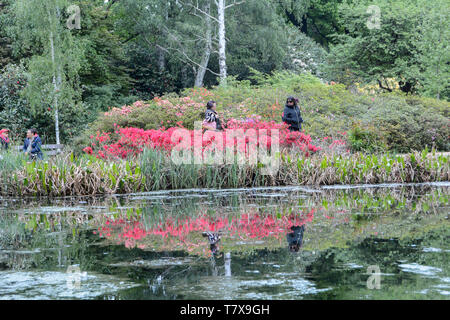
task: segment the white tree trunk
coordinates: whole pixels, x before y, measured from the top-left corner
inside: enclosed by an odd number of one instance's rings
[[[157,48],[158,56],[158,62],[159,70],[162,74],[165,70],[165,53],[161,48]]]
[[[226,61],[226,49],[225,26],[225,0],[218,0],[218,10],[219,32],[219,57],[220,79],[220,85],[226,85],[227,70]]]
[[[205,34],[206,42],[205,47],[200,65],[197,69],[197,73],[195,83],[195,87],[202,87],[203,85],[204,78],[209,61],[211,53],[212,47],[212,23],[210,15],[210,1],[207,1],[204,10],[207,14],[205,17],[205,26],[206,30]]]
[[[439,79],[440,79],[440,71],[441,55],[439,55],[437,66],[436,74],[436,78]],[[436,97],[439,101],[440,97],[440,86],[438,83],[437,88],[437,93]],[[439,44],[441,43],[441,39],[442,31],[441,27],[439,27],[439,38],[438,42]]]
[[[230,277],[232,276],[231,271],[231,256],[230,252],[227,252],[225,255],[225,275],[226,277]]]
[[[59,134],[60,136],[59,127],[58,101],[59,88],[59,86],[61,82],[61,76],[59,70],[59,68],[56,68],[55,63],[55,52],[53,36],[53,32],[51,30],[50,35],[51,57],[54,70],[53,73],[54,98],[54,102],[55,122],[55,128],[56,144],[60,144],[60,139]],[[58,69],[58,80],[56,77],[56,70],[54,69]]]
[[[162,74],[165,70],[166,68],[166,54],[164,50],[160,47],[157,47],[158,57],[158,62],[159,70]],[[164,8],[164,18],[167,25],[168,17],[168,13],[170,4],[171,3],[167,2]],[[167,33],[163,27],[162,34],[163,34],[163,38],[164,40],[167,36]]]

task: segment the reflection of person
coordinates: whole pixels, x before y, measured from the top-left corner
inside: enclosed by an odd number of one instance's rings
[[[9,142],[10,142],[8,135],[9,135],[9,130],[7,129],[4,129],[0,130],[0,143],[1,143],[0,147],[1,147],[0,149],[7,150],[8,150],[9,146]]]
[[[292,226],[291,228],[292,232],[287,234],[287,239],[289,247],[290,252],[298,252],[301,246],[302,246],[304,230],[305,230],[305,226],[303,225],[301,226]]]
[[[36,129],[31,129],[27,131],[27,138],[25,139],[23,149],[24,153],[30,157],[30,160],[34,160],[38,159],[41,160],[43,159],[43,155],[41,150],[41,146],[42,142],[38,134]]]
[[[216,102],[214,101],[209,101],[207,104],[207,109],[205,113],[205,118],[203,122],[203,128],[207,129],[208,130],[223,130],[222,124],[216,111]]]
[[[298,99],[295,98],[291,96],[289,98],[288,96],[282,119],[282,121],[289,125],[289,130],[292,131],[301,131],[303,119],[302,119],[299,107],[298,106]]]
[[[208,237],[208,238],[210,245],[210,249],[213,254],[217,254],[219,250],[218,242],[220,241],[221,237],[220,233],[214,233],[207,231],[202,233],[203,237]]]

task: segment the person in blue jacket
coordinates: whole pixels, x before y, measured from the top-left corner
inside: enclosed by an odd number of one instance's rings
[[[301,131],[302,124],[303,120],[301,116],[300,110],[298,106],[298,99],[295,98],[291,96],[289,98],[288,96],[282,119],[282,121],[288,124],[289,126],[289,130],[292,131]]]
[[[37,133],[37,129],[31,129],[27,131],[27,137],[24,142],[23,150],[24,154],[29,156],[30,160],[34,160],[38,159],[41,160],[43,159],[43,155],[41,149],[42,142],[41,139]]]

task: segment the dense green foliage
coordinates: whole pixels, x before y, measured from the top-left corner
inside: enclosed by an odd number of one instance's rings
[[[386,83],[386,79],[395,79],[395,83],[402,91],[407,93],[422,92],[432,96],[448,98],[449,88],[448,80],[450,76],[448,45],[450,37],[448,25],[450,14],[450,6],[448,1],[435,1],[431,2],[419,0],[412,2],[383,0],[375,2],[379,12],[378,18],[376,13],[368,11],[368,6],[373,4],[369,1],[356,1],[339,7],[340,20],[345,26],[346,32],[333,35],[337,44],[331,47],[329,71],[337,80],[349,84],[361,81],[367,83],[376,83],[387,91],[394,89]]]
[[[0,75],[0,126],[3,127],[9,128],[14,135],[10,137],[12,140],[16,140],[27,131],[26,130],[34,122],[32,113],[26,100],[20,94],[27,82],[25,71],[23,66],[17,66],[12,64],[5,67]]]
[[[225,22],[226,63],[229,87],[212,89],[221,107],[230,109],[226,117],[241,117],[240,105],[265,118],[281,110],[266,108],[277,103],[281,108],[287,95],[298,95],[309,119],[304,125],[308,133],[319,136],[336,134],[336,130],[349,130],[359,125],[372,133],[353,133],[354,150],[374,151],[386,148],[403,152],[434,144],[440,149],[448,151],[448,105],[445,101],[449,99],[449,3],[444,0],[428,1],[382,0],[374,4],[367,0],[262,0],[226,1]],[[211,88],[219,84],[219,9],[215,1],[104,0],[4,0],[0,5],[0,114],[0,127],[10,128],[13,137],[23,138],[25,129],[32,126],[37,127],[46,144],[56,140],[55,123],[58,116],[61,142],[72,143],[102,113],[113,107],[118,107],[172,93],[187,96],[186,88],[192,88],[196,84]],[[172,115],[160,115],[155,106],[145,114],[136,114],[136,118],[120,124],[149,128],[168,121],[175,122]],[[80,7],[80,29],[67,27],[67,22],[73,18],[68,10],[70,4]],[[372,97],[356,94],[359,88],[373,90],[386,93],[402,91],[408,96],[391,95]],[[283,71],[292,71],[297,75],[276,84]],[[380,11],[378,28],[376,13],[368,9],[375,4]],[[183,122],[191,123],[198,112],[194,110]],[[108,129],[112,128],[96,123],[89,128]],[[332,81],[344,84],[330,87],[323,84]],[[265,84],[263,74],[272,74]],[[444,101],[423,98],[433,97]]]
[[[211,90],[187,89],[181,95],[172,94],[150,101],[142,107],[137,108],[130,106],[131,113],[123,114],[119,112],[100,116],[78,140],[77,151],[89,145],[89,137],[97,132],[113,132],[116,125],[122,127],[135,127],[143,129],[156,129],[175,125],[179,120],[187,128],[192,129],[195,121],[202,121],[201,113],[204,109],[204,105],[211,99],[217,101],[219,113],[223,120],[253,118],[260,115],[263,120],[274,120],[280,123],[286,97],[293,94],[299,97],[299,104],[304,121],[303,129],[317,141],[327,136],[342,138],[342,132],[347,132],[348,142],[352,150],[373,153],[393,152],[406,153],[412,150],[421,150],[428,146],[429,150],[434,147],[441,151],[450,151],[449,102],[398,93],[367,94],[362,92],[355,94],[350,92],[341,84],[328,85],[321,83],[318,78],[305,74],[297,75],[285,72],[276,73],[272,76],[268,77],[254,70],[251,80],[256,84],[252,85],[249,81],[237,81],[230,79],[227,87],[216,86]],[[184,106],[186,111],[178,111]],[[159,103],[166,100],[167,104]]]

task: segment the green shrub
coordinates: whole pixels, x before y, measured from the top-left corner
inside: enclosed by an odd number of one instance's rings
[[[439,151],[450,151],[449,102],[434,99],[396,93],[370,95],[361,92],[353,93],[341,84],[325,84],[310,74],[295,74],[287,72],[277,72],[270,76],[253,71],[252,84],[249,80],[239,81],[231,77],[226,86],[213,88],[209,90],[202,88],[192,88],[184,90],[180,96],[171,93],[159,99],[168,101],[170,108],[163,108],[157,100],[146,103],[146,107],[132,112],[127,115],[100,116],[81,137],[76,138],[77,149],[81,151],[89,142],[89,136],[99,131],[114,132],[114,124],[123,127],[136,127],[144,129],[156,129],[161,126],[170,127],[181,121],[186,128],[192,129],[194,121],[201,121],[207,100],[216,100],[218,112],[224,122],[232,118],[243,119],[257,115],[264,120],[273,120],[280,123],[287,95],[293,95],[299,98],[299,104],[304,122],[303,128],[314,140],[327,136],[335,136],[339,132],[347,132],[353,129],[352,146],[353,151],[376,152],[389,151],[405,153],[409,151],[435,147]],[[182,115],[177,117],[177,108],[187,106]],[[353,127],[355,123],[359,123],[360,128],[365,128],[361,133]]]
[[[379,131],[378,131],[372,126],[363,127],[360,123],[354,123],[348,135],[348,139],[350,143],[351,149],[353,152],[376,153],[380,153],[387,149],[387,147],[383,140],[383,138]]]

